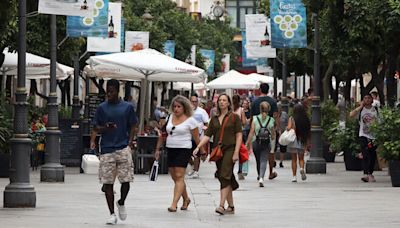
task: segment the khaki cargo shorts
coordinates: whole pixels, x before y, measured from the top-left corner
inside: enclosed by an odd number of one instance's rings
[[[128,145],[126,148],[110,153],[100,155],[99,176],[100,182],[103,184],[114,184],[117,175],[120,183],[132,182],[134,178],[134,169],[131,151],[131,149]]]

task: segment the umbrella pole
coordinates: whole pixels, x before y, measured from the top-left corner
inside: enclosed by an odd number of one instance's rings
[[[147,75],[145,75],[145,79],[143,79],[141,80],[140,97],[140,112],[139,117],[140,115],[139,126],[139,133],[145,132],[144,131],[144,123],[145,117],[144,119],[145,113],[146,93],[147,91]]]

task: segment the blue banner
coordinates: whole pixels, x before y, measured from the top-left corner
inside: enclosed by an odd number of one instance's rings
[[[245,67],[252,67],[257,65],[257,59],[247,58],[246,43],[246,31],[242,31],[242,66]]]
[[[204,60],[205,71],[206,71],[208,75],[212,75],[214,74],[215,56],[215,52],[214,50],[200,49],[200,53],[202,56]]]
[[[271,42],[273,48],[303,48],[307,47],[307,34],[306,13],[306,9],[304,5],[301,0],[270,0],[270,8],[272,36]]]
[[[109,0],[95,0],[95,6],[92,12],[93,12],[91,17],[67,16],[67,35],[70,37],[107,37],[108,23],[108,8]]]
[[[164,54],[170,57],[174,58],[175,50],[175,41],[171,40],[167,40],[164,44]]]

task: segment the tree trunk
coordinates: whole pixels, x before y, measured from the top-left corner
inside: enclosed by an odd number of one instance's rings
[[[332,88],[332,76],[333,68],[334,64],[332,60],[331,62],[330,60],[329,65],[325,73],[323,80],[323,96],[324,100],[327,99],[329,99],[329,95]]]
[[[397,82],[394,77],[396,69],[396,62],[398,55],[398,48],[392,48],[389,50],[388,63],[388,70],[386,74],[387,97],[388,104],[390,107],[394,107],[394,105],[397,99]]]

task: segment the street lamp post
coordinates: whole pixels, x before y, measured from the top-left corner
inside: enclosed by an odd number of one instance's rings
[[[79,57],[77,54],[74,58],[74,86],[73,93],[74,91],[72,110],[72,119],[75,121],[79,120],[80,113],[78,112],[80,111],[79,96]]]
[[[48,125],[47,130],[45,133],[46,137],[45,158],[45,165],[42,166],[41,171],[41,182],[64,182],[64,167],[60,163],[60,140],[61,132],[58,126],[58,109],[56,87],[57,87],[56,74],[56,62],[57,48],[56,25],[56,15],[50,15],[50,38],[51,36],[50,45],[50,53],[51,57],[50,68],[50,92],[47,105],[48,111]]]
[[[282,99],[281,97],[282,110],[288,113],[289,103],[288,105],[287,92],[287,64],[286,57],[287,53],[286,48],[283,48],[282,51],[282,91]]]
[[[30,172],[29,161],[32,148],[31,144],[31,140],[28,136],[28,124],[27,120],[28,112],[27,94],[25,85],[26,83],[26,0],[19,0],[18,17],[19,21],[18,22],[19,29],[18,36],[18,65],[17,88],[15,95],[16,99],[15,105],[14,122],[14,137],[10,140],[11,148],[10,184],[5,187],[4,194],[4,199],[3,206],[7,208],[36,207],[36,193],[34,188],[30,183]]]
[[[312,111],[311,134],[311,149],[310,158],[306,164],[306,173],[326,173],[326,162],[323,158],[322,149],[322,132],[321,123],[320,90],[320,81],[321,83],[320,74],[320,54],[319,33],[318,14],[313,12],[314,28],[314,41],[315,45],[314,52],[314,96],[312,96]]]

